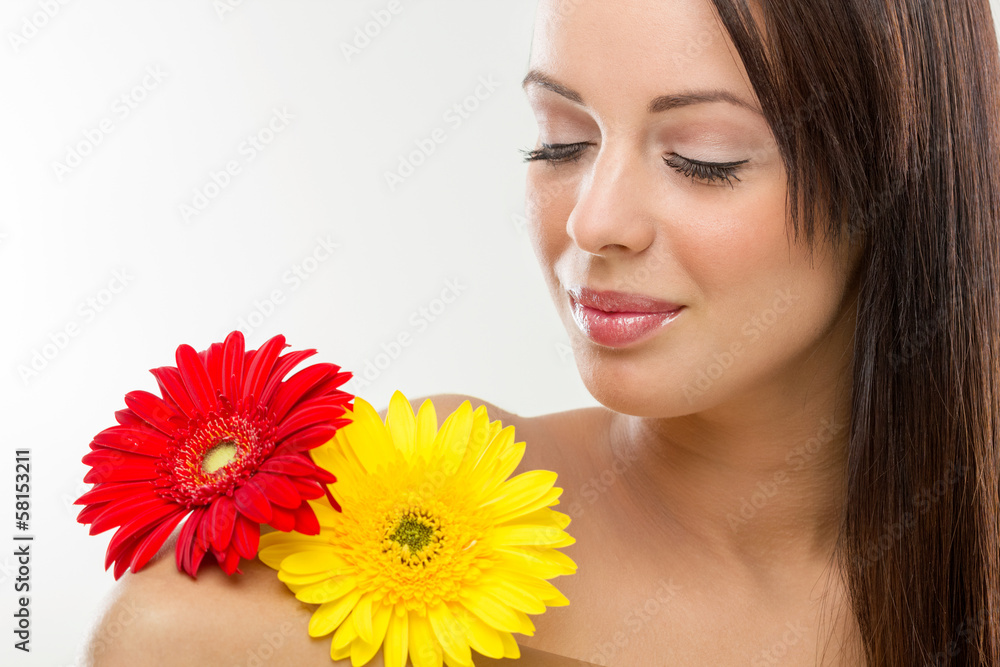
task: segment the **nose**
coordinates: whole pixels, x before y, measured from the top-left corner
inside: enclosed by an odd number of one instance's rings
[[[579,248],[591,254],[608,256],[614,253],[640,252],[654,242],[655,228],[650,210],[645,206],[650,200],[650,187],[655,187],[645,179],[646,174],[640,154],[623,145],[613,149],[605,142],[593,163],[590,171],[581,182],[577,201],[567,221],[567,232]]]

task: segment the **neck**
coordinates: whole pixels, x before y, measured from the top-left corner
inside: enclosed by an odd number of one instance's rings
[[[627,462],[627,484],[616,485],[628,504],[674,545],[688,544],[699,558],[709,554],[756,569],[787,565],[791,562],[829,562],[836,544],[844,500],[850,413],[850,360],[835,362],[815,354],[795,365],[796,370],[766,385],[757,385],[751,395],[698,413],[670,418],[635,417],[611,411],[612,454]]]

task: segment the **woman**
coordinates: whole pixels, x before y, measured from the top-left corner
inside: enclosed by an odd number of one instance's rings
[[[537,634],[524,640],[523,664],[692,665],[1000,665],[1000,513],[997,446],[1000,409],[1000,176],[999,51],[987,0],[865,0],[760,2],[748,8],[740,0],[540,0],[525,91],[540,128],[539,144],[530,151],[527,194],[533,243],[586,385],[603,407],[525,418],[487,407],[530,445],[522,467],[557,470],[576,545],[567,549],[580,571],[556,582],[573,604],[536,617]],[[133,604],[137,620],[113,641],[99,632],[92,644],[97,664],[328,664],[329,638],[310,640],[303,631],[313,606],[296,602],[269,569],[255,562],[235,579],[210,570],[193,583],[164,558],[124,582],[114,610]],[[440,415],[449,413],[467,396],[433,396]]]

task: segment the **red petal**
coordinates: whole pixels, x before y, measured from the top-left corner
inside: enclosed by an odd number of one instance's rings
[[[199,507],[194,510],[185,522],[178,539],[176,551],[176,561],[178,570],[186,572],[192,577],[196,577],[197,571],[205,551],[200,547],[196,538],[200,524],[205,512],[205,508]]]
[[[126,452],[116,449],[101,447],[103,448],[93,449],[85,454],[81,459],[83,463],[92,467],[107,466],[132,465],[140,465],[151,468],[155,467],[155,459],[145,455]]]
[[[349,372],[342,372],[334,375],[321,382],[308,392],[303,398],[303,400],[310,400],[322,396],[341,396],[347,405],[352,408],[349,401],[353,401],[355,395],[337,389],[354,375]]]
[[[181,413],[161,398],[142,390],[136,390],[126,394],[125,399],[126,405],[140,418],[153,427],[168,435],[172,435],[176,430],[175,421],[182,417]]]
[[[204,361],[213,389],[222,390],[225,386],[223,371],[223,343],[216,342],[211,344],[205,354]]]
[[[282,379],[297,365],[305,359],[316,354],[316,349],[308,349],[290,352],[280,357],[275,364],[269,378],[260,395],[259,402],[263,404],[269,404],[280,386],[282,386]]]
[[[111,502],[109,501],[91,504],[81,510],[77,516],[77,522],[85,525],[90,523],[97,516],[98,516],[110,506]]]
[[[284,475],[299,476],[309,476],[313,475],[317,468],[313,462],[300,455],[287,455],[283,456],[275,456],[266,460],[258,469],[263,472],[271,472]]]
[[[129,561],[124,559],[115,562],[115,566],[113,571],[116,582],[127,570],[129,565]]]
[[[257,486],[252,478],[235,491],[234,498],[237,509],[249,519],[258,523],[267,523],[271,517],[271,507],[267,497],[261,488]]]
[[[169,516],[157,527],[148,533],[137,546],[130,562],[130,566],[133,573],[139,572],[158,551],[176,527],[187,513],[182,507],[175,515]]]
[[[126,408],[115,412],[115,417],[119,424],[127,427],[142,428],[144,429],[149,428],[149,424],[136,415],[132,410]]]
[[[281,385],[271,403],[271,413],[276,423],[280,422],[291,408],[308,392],[334,370],[337,366],[327,363],[319,363],[300,370]]]
[[[332,439],[338,428],[349,423],[349,420],[340,421],[335,419],[334,421],[317,425],[297,432],[278,444],[274,450],[274,454],[283,456],[290,455],[298,455],[328,442]]]
[[[238,553],[245,558],[255,558],[259,544],[260,528],[259,524],[248,520],[242,516],[238,517],[234,533],[233,545]]]
[[[148,481],[114,484],[104,484],[96,486],[85,493],[72,504],[87,505],[139,496],[146,496],[153,493],[154,486]]]
[[[271,503],[293,510],[301,504],[302,500],[295,486],[285,477],[263,472],[259,472],[253,476],[251,481],[260,488]]]
[[[332,494],[328,486],[323,486],[326,497],[334,509],[339,512],[343,512],[341,507]]]
[[[247,372],[242,394],[242,398],[255,400],[260,396],[280,351],[285,347],[285,337],[279,334],[269,340],[254,353]]]
[[[148,457],[138,457],[111,450],[94,450],[87,455],[111,452],[121,455],[121,458],[109,457],[99,458],[100,463],[85,474],[84,482],[92,484],[141,481],[155,479],[159,476],[153,464],[155,460]]]
[[[225,381],[223,385],[226,395],[235,403],[242,393],[243,379],[243,364],[245,351],[244,347],[245,343],[243,334],[237,330],[229,334],[225,340],[223,357],[222,372]]]
[[[203,529],[207,531],[210,544],[215,549],[222,551],[226,549],[231,540],[237,514],[236,507],[232,499],[226,496],[222,496],[211,505],[206,514]]]
[[[293,410],[288,415],[277,427],[275,437],[277,441],[283,441],[295,432],[315,425],[322,424],[332,425],[331,422],[344,414],[344,406],[334,399],[323,397],[299,405]]]
[[[109,504],[105,510],[91,522],[90,534],[94,535],[124,524],[131,523],[145,515],[149,511],[158,508],[176,508],[178,504],[167,501],[155,494],[148,497],[130,501],[123,501]]]
[[[176,359],[179,371],[184,384],[197,410],[204,414],[218,409],[216,393],[204,364],[191,346],[184,344],[178,347],[176,354]]]
[[[272,518],[269,524],[279,531],[288,532],[295,528],[295,514],[293,510],[283,508],[275,505],[272,509]]]
[[[321,467],[317,466],[316,471],[315,477],[320,481],[325,484],[330,484],[334,483],[338,480],[335,475],[327,470]]]
[[[112,560],[123,561],[128,564],[132,561],[133,551],[140,546],[143,539],[165,519],[173,519],[175,513],[186,514],[186,509],[172,503],[165,506],[152,508],[142,513],[123,525],[115,534],[109,544],[106,557],[105,568],[109,565]]]
[[[240,559],[240,554],[233,548],[229,548],[222,559],[217,558],[221,568],[229,575],[231,575],[238,570],[237,569]]]
[[[193,417],[197,413],[195,406],[184,385],[180,373],[177,368],[170,366],[165,366],[149,370],[156,379],[161,392],[165,398],[169,398],[186,416]]]
[[[159,456],[170,441],[162,433],[148,427],[141,430],[133,427],[114,426],[106,429],[95,435],[91,445],[92,448],[105,447],[146,456]]]
[[[326,485],[314,479],[302,477],[288,477],[289,481],[293,483],[303,499],[313,499],[321,497],[325,494]]]
[[[320,531],[320,525],[316,516],[313,510],[307,503],[303,503],[296,511],[295,516],[295,523],[294,530],[305,535],[317,535]]]

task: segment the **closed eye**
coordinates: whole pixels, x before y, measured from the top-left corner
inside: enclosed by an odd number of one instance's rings
[[[733,188],[732,179],[741,180],[736,174],[747,160],[719,163],[701,161],[688,158],[675,153],[663,157],[664,162],[673,169],[692,180],[710,183],[727,182]],[[524,156],[524,162],[539,160],[554,163],[574,162],[580,159],[584,148],[592,143],[587,141],[568,144],[543,144],[539,149],[519,149]]]

